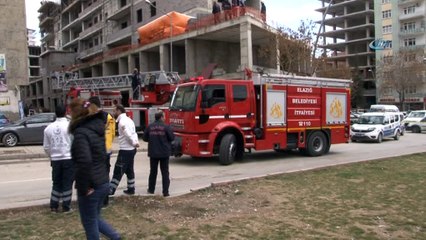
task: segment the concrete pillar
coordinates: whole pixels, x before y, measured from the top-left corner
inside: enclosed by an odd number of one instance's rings
[[[160,70],[161,70],[165,71],[170,70],[170,66],[169,51],[169,45],[165,45],[163,44],[159,46],[160,62]]]
[[[280,50],[279,48],[280,44],[278,34],[276,34],[276,40],[275,38],[276,44],[276,60],[277,74],[280,74],[281,68],[280,63],[281,65],[280,58]]]
[[[147,52],[140,52],[139,54],[140,64],[139,68],[141,72],[146,72],[151,70],[149,65],[149,61],[148,54]]]
[[[131,54],[129,54],[127,58],[128,62],[127,63],[128,67],[128,71],[126,72],[131,73],[132,73],[134,68],[138,67],[137,68],[140,69],[139,67],[140,66],[135,66],[135,61],[133,61],[134,56]]]
[[[253,64],[252,35],[252,31],[251,24],[247,22],[240,24],[240,47],[241,57],[240,55],[241,71],[245,68],[253,69]]]
[[[195,76],[196,72],[195,59],[196,59],[195,52],[195,40],[190,39],[186,39],[185,42],[185,54],[186,70],[185,68],[186,73],[185,73],[188,77]]]

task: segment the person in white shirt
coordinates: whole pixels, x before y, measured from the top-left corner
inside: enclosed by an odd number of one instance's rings
[[[62,208],[63,212],[68,212],[71,210],[70,206],[72,195],[72,186],[74,179],[74,167],[71,158],[71,154],[70,150],[71,146],[71,136],[68,131],[69,124],[69,120],[65,117],[66,109],[63,105],[57,105],[55,111],[56,117],[56,121],[47,126],[44,131],[44,137],[43,146],[46,153],[49,157],[51,161],[53,186],[52,187],[50,203],[50,208],[52,212],[58,212],[60,200],[62,200]]]
[[[131,195],[135,195],[135,185],[134,162],[134,157],[136,153],[136,150],[139,146],[139,142],[134,122],[126,115],[126,111],[122,105],[116,105],[114,111],[114,115],[118,124],[118,129],[119,151],[115,165],[114,169],[113,176],[110,183],[110,195],[114,195],[123,175],[126,174],[127,178],[127,189],[123,191],[126,194]]]

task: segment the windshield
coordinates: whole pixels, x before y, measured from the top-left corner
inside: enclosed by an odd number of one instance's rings
[[[384,120],[384,116],[361,116],[358,121],[358,124],[383,124]]]
[[[407,116],[410,118],[423,118],[425,116],[425,112],[412,112]]]
[[[179,86],[176,90],[173,96],[170,107],[171,110],[184,110],[189,111],[194,110],[196,105],[198,93],[199,91],[199,85],[188,85],[186,86]]]

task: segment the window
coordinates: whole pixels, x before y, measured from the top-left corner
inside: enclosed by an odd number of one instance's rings
[[[390,0],[382,0],[382,4],[390,3],[392,1]]]
[[[225,86],[223,85],[206,85],[203,90],[202,98],[203,102],[207,102],[206,107],[207,108],[209,108],[217,104],[226,102],[225,101]]]
[[[150,5],[150,9],[151,17],[155,16],[156,14],[156,2],[152,2]]]
[[[382,29],[383,34],[392,33],[392,25],[387,25],[382,27],[383,31]]]
[[[416,26],[415,22],[407,22],[409,23],[404,23],[403,26],[403,30],[407,31],[410,30],[414,30]]]
[[[382,11],[382,17],[383,19],[390,18],[392,17],[391,10],[385,10],[387,11]]]
[[[232,87],[233,89],[233,100],[234,102],[238,102],[246,100],[247,96],[247,89],[245,85],[236,85]]]
[[[127,5],[127,0],[120,0],[120,8],[121,8]]]
[[[415,6],[411,6],[407,7],[403,9],[404,15],[415,13]]]
[[[142,9],[138,9],[137,12],[137,23],[143,22],[141,21],[143,20],[142,13]]]
[[[416,39],[414,38],[407,38],[409,39],[404,39],[404,46],[415,46],[416,44]]]

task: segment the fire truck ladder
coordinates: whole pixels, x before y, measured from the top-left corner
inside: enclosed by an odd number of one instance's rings
[[[96,77],[82,78],[75,78],[71,77],[67,78],[64,74],[61,74],[57,76],[52,76],[52,89],[61,89],[67,92],[71,87],[78,88],[85,90],[91,90],[95,89],[99,90],[104,89],[116,89],[131,88],[132,74],[128,74],[107,76]],[[180,80],[179,76],[176,72],[155,71],[151,72],[146,72],[140,73],[142,81],[147,76],[154,76],[155,82],[157,84],[175,84]]]

